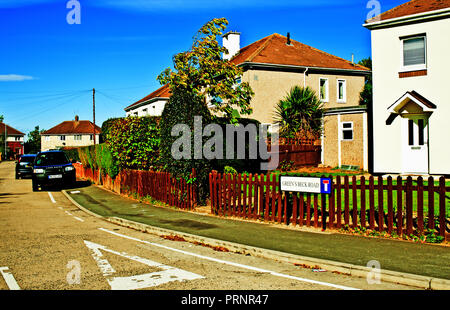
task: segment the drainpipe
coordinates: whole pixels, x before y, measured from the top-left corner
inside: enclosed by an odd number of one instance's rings
[[[304,72],[304,88],[306,88],[306,75],[309,69],[309,67],[306,67],[305,71]]]

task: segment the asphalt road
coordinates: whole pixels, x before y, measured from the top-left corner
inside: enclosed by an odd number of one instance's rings
[[[35,290],[108,290],[112,289],[199,290],[336,290],[344,289],[394,290],[413,289],[409,287],[387,283],[371,284],[365,279],[327,272],[314,272],[310,269],[266,259],[219,251],[185,242],[175,241],[117,226],[88,215],[74,206],[58,191],[32,192],[30,179],[14,180],[14,162],[1,162],[0,167],[0,290],[16,289]]]

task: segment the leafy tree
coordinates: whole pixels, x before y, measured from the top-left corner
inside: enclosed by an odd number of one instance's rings
[[[364,88],[361,92],[360,95],[360,99],[359,101],[360,105],[365,105],[367,106],[372,105],[373,97],[373,91],[372,74],[371,74],[366,77]],[[372,59],[369,57],[358,62],[358,64],[366,67],[370,69],[372,69]]]
[[[40,134],[45,131],[44,130],[40,130],[39,126],[35,126],[34,130],[28,133],[28,139],[24,146],[25,148],[25,153],[28,153],[35,154],[41,151],[41,138]]]
[[[190,92],[202,99],[202,106],[209,98],[213,106],[233,123],[236,123],[240,113],[242,115],[247,115],[252,113],[252,109],[250,106],[250,100],[254,94],[249,84],[245,82],[241,84],[237,82],[243,73],[243,69],[230,62],[223,59],[222,54],[228,52],[226,48],[220,46],[217,40],[217,36],[221,36],[229,22],[224,18],[220,18],[211,20],[201,27],[194,39],[193,45],[189,51],[183,52],[178,54],[173,57],[173,63],[175,71],[168,68],[157,77],[161,84],[168,84],[173,94],[179,88],[183,88],[185,91]]]
[[[1,156],[0,160],[4,158],[5,158],[5,142],[4,135],[0,135],[0,150]],[[4,116],[2,115],[0,115],[0,123],[3,123],[4,119]]]
[[[316,137],[321,134],[322,126],[323,106],[315,91],[308,87],[304,88],[298,86],[294,86],[285,98],[279,101],[275,109],[275,122],[280,126],[280,136],[285,138]]]

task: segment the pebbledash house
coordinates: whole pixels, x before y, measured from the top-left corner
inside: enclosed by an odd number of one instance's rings
[[[450,175],[450,100],[448,95],[450,64],[450,0],[413,0],[366,21],[364,26],[371,30],[372,43],[374,99],[373,104],[373,172],[377,174],[391,173],[400,174],[427,175],[431,174]]]
[[[291,39],[289,34],[285,36],[273,34],[242,48],[240,46],[241,37],[239,32],[229,32],[223,36],[223,45],[230,52],[224,58],[243,68],[244,73],[240,80],[249,83],[255,94],[251,102],[253,113],[249,117],[257,120],[263,124],[273,124],[275,108],[278,102],[285,97],[294,86],[309,87],[316,91],[324,105],[325,110],[324,123],[324,133],[322,139],[322,164],[333,167],[346,165],[359,167],[364,170],[368,170],[368,126],[367,107],[359,104],[360,93],[364,87],[366,78],[370,73],[369,69],[349,61],[319,50]],[[170,98],[168,86],[164,86],[125,109],[127,116],[161,115],[164,106]]]

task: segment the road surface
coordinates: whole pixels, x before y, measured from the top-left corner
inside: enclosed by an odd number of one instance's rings
[[[31,179],[14,180],[14,162],[1,162],[0,170],[0,290],[16,289],[35,290],[109,290],[113,289],[130,290],[140,289],[163,290],[342,290],[349,289],[392,290],[413,289],[409,287],[387,283],[369,284],[367,279],[326,272],[317,272],[291,264],[233,253],[216,251],[207,247],[171,240],[121,227],[106,222],[85,213],[74,206],[58,191],[50,191],[32,192]]]

